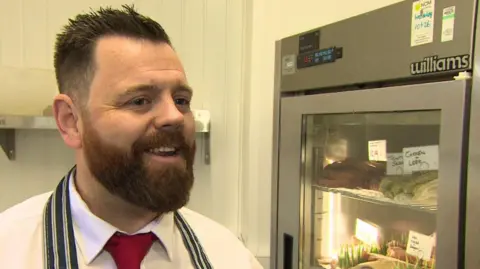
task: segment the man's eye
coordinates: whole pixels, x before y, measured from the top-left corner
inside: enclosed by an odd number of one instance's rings
[[[134,99],[128,103],[132,104],[130,105],[141,106],[146,105],[151,103],[152,102],[148,99],[143,97],[142,98],[138,98]]]
[[[187,99],[183,98],[176,98],[175,101],[176,105],[188,106],[190,103],[191,102]]]

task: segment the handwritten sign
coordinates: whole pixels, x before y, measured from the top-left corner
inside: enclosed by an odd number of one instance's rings
[[[406,253],[419,258],[423,260],[428,261],[431,259],[432,251],[434,243],[434,237],[425,235],[410,230],[407,246]]]
[[[439,145],[433,145],[430,146],[403,148],[403,158],[404,166],[403,171],[405,174],[409,174],[413,172],[418,171],[439,170]]]
[[[402,175],[403,173],[404,166],[403,153],[387,153],[387,164],[386,171],[387,175]]]
[[[433,42],[434,15],[435,4],[435,0],[417,0],[413,2],[412,10],[411,27],[411,47],[416,46]]]
[[[386,140],[376,140],[374,141],[369,141],[368,144],[369,160],[372,161],[387,161],[387,156],[386,151],[387,153],[386,146]]]

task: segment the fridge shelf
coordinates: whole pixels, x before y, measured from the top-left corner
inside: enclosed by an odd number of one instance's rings
[[[370,190],[354,189],[338,188],[332,188],[316,185],[313,186],[317,189],[326,192],[335,193],[339,194],[343,196],[371,203],[390,206],[394,206],[406,208],[430,213],[435,213],[437,209],[437,205],[431,205],[414,203],[402,202],[394,200],[384,196],[379,192],[374,191]],[[370,193],[373,195],[368,195],[364,193]]]

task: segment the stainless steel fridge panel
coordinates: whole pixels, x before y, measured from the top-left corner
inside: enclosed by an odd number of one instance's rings
[[[466,188],[466,193],[465,248],[465,269],[472,269],[480,268],[479,242],[480,240],[480,141],[480,65],[480,22],[477,18],[476,26],[475,43],[474,56],[472,81],[470,120],[469,147],[467,183]],[[479,10],[478,4],[474,10]]]
[[[270,261],[270,268],[275,269],[279,268],[276,263],[278,254],[277,249],[277,230],[278,221],[277,217],[278,203],[278,177],[279,149],[280,107],[280,71],[275,69],[274,89],[274,104],[273,123],[272,168],[272,180],[271,203],[271,216]],[[277,41],[275,45],[276,47],[276,55],[275,68],[280,69],[280,62],[281,42]]]

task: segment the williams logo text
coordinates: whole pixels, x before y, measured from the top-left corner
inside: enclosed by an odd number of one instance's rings
[[[467,55],[462,55],[440,58],[437,56],[432,56],[424,58],[423,61],[411,63],[410,68],[411,75],[416,75],[432,73],[465,69],[469,68],[470,64],[470,54],[465,54]]]

